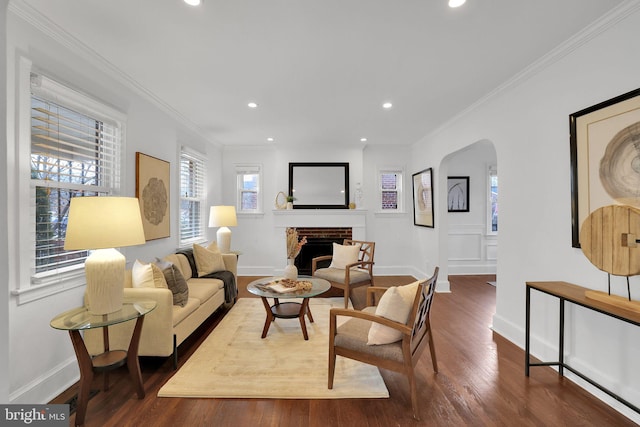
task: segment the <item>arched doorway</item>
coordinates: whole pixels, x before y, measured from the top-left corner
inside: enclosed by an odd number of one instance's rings
[[[474,275],[483,274],[496,275],[498,238],[498,216],[496,195],[497,191],[497,154],[493,143],[488,140],[481,140],[447,155],[443,160],[440,167],[441,175],[439,182],[439,214],[441,218],[440,249],[441,263],[446,262],[448,275]],[[468,206],[465,205],[468,198]]]

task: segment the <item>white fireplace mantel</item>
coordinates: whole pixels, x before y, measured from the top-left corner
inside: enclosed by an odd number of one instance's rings
[[[352,227],[352,236],[354,240],[366,240],[366,220],[367,210],[351,209],[295,209],[291,210],[273,210],[274,218],[274,224],[276,228],[297,227]]]

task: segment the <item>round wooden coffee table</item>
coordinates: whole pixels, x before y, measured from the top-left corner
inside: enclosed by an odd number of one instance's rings
[[[304,339],[309,340],[304,317],[306,315],[312,324],[314,321],[309,306],[309,298],[319,295],[329,290],[331,286],[329,282],[323,279],[315,278],[308,276],[298,276],[298,281],[304,281],[311,282],[312,288],[308,290],[296,290],[292,292],[278,292],[269,288],[268,285],[283,279],[276,277],[271,277],[255,280],[247,286],[247,290],[251,293],[260,297],[265,308],[267,316],[261,338],[265,338],[272,322],[277,318],[286,318],[284,319],[298,318],[300,323]],[[280,302],[280,298],[287,299],[300,298],[303,302]],[[272,306],[267,299],[271,298],[275,301]]]

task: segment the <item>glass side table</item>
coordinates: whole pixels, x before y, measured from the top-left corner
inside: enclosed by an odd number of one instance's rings
[[[75,308],[58,315],[50,321],[50,326],[56,329],[69,331],[71,339],[80,369],[80,377],[77,408],[75,422],[76,426],[83,425],[86,412],[91,384],[95,373],[104,372],[104,391],[108,390],[108,371],[121,367],[126,363],[139,400],[145,397],[138,357],[138,349],[144,316],[156,308],[156,301],[125,301],[121,310],[105,315],[94,315],[89,313],[86,307]],[[132,337],[127,350],[109,350],[108,326],[129,321],[137,319]],[[103,327],[104,352],[92,358],[89,354],[79,331]]]

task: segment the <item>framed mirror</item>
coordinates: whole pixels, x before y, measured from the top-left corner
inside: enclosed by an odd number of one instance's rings
[[[293,209],[347,209],[349,202],[349,163],[309,163],[289,163],[289,195],[294,197]]]

